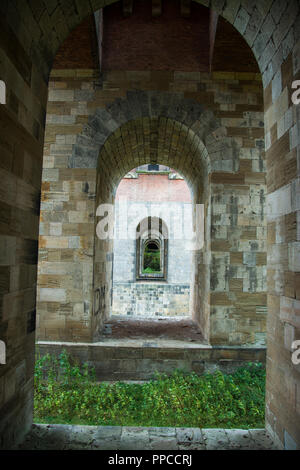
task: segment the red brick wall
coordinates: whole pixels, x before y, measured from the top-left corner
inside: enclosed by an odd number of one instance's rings
[[[190,18],[183,18],[180,14],[180,0],[163,0],[162,16],[156,18],[152,17],[152,2],[148,0],[135,0],[134,4],[133,15],[127,18],[123,18],[122,1],[104,8],[103,54],[103,70],[116,70],[137,71],[141,70],[188,71],[209,72],[209,9],[196,3],[192,3]],[[97,40],[94,17],[89,15],[69,36],[60,48],[53,64],[53,69],[98,69],[99,65]],[[253,53],[245,41],[232,25],[219,16],[215,43],[212,70],[259,72]]]
[[[53,69],[98,69],[98,59],[97,40],[94,16],[92,15],[85,20],[76,28],[72,31],[60,48],[55,58],[53,65]]]
[[[169,180],[168,175],[147,175],[139,175],[138,179],[123,179],[118,188],[116,196],[116,200],[126,197],[128,201],[163,202],[180,202],[191,203],[191,194],[188,186],[184,180]]]
[[[180,0],[164,0],[162,15],[156,18],[152,17],[152,2],[148,0],[135,0],[134,5],[133,15],[127,18],[123,17],[121,1],[104,9],[103,70],[155,70],[208,71],[209,57],[209,9],[192,2],[190,18],[183,18],[180,14]]]
[[[214,49],[212,67],[213,71],[227,71],[252,72],[259,73],[259,68],[257,62],[251,49],[238,31],[228,22],[223,18],[219,16]]]

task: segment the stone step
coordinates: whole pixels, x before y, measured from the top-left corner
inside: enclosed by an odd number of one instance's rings
[[[195,450],[273,450],[277,449],[271,438],[264,429],[253,429],[249,430],[235,429],[211,429],[189,428],[172,428],[101,426],[90,426],[49,424],[34,424],[30,432],[25,439],[16,449],[21,450],[184,450],[188,451]]]

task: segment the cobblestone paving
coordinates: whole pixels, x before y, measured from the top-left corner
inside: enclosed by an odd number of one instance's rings
[[[230,429],[168,428],[101,426],[55,425],[40,424],[33,426],[31,431],[27,436],[25,440],[17,449],[22,450],[188,450],[232,450],[236,449],[243,450],[276,450],[275,446],[265,430],[257,429],[250,430]]]

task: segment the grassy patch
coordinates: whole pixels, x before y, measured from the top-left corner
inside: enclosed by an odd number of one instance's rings
[[[158,375],[156,379],[143,384],[129,384],[120,382],[112,384],[95,382],[94,372],[85,365],[81,368],[70,364],[67,354],[63,352],[58,359],[49,355],[37,359],[35,370],[35,422],[62,423],[98,425],[154,426],[187,427],[264,428],[265,368],[260,364],[249,364],[232,374],[223,374],[219,372],[198,376],[193,373],[174,372],[172,376]]]

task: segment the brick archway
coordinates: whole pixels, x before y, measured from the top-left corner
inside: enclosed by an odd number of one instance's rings
[[[187,100],[179,93],[134,91],[128,93],[125,99],[117,99],[105,108],[99,108],[92,114],[73,148],[69,164],[71,168],[97,168],[97,184],[96,207],[104,203],[113,202],[115,192],[121,178],[133,168],[148,163],[158,163],[172,167],[182,173],[190,187],[193,194],[193,204],[205,204],[205,247],[202,253],[195,253],[193,278],[198,280],[192,283],[192,302],[191,313],[199,324],[205,339],[218,344],[228,340],[229,331],[223,330],[221,318],[226,318],[228,300],[218,297],[218,289],[213,283],[214,271],[220,263],[225,263],[225,270],[230,270],[230,262],[231,256],[227,246],[223,248],[224,253],[215,253],[212,257],[212,265],[210,265],[211,252],[210,248],[211,230],[217,230],[218,221],[212,224],[211,200],[212,195],[210,180],[214,182],[215,199],[222,200],[218,194],[218,184],[233,174],[237,171],[240,165],[240,149],[234,138],[227,135],[227,131],[214,116],[212,111],[191,100]],[[100,241],[95,238],[95,248],[97,253],[106,253],[107,263],[95,261],[94,288],[106,293],[106,301],[102,303],[108,308],[112,290],[111,277],[113,249],[111,243]],[[96,339],[104,321],[108,316],[108,310],[92,319],[92,337]],[[214,328],[210,332],[210,317],[212,312],[209,297],[214,290],[214,297]],[[246,302],[232,292],[231,311],[235,310],[240,301]],[[224,162],[224,154],[228,155],[226,173],[217,176]],[[231,344],[241,344],[245,339],[240,333],[241,339],[231,338]],[[253,293],[253,303],[260,301],[256,299]],[[233,187],[233,195],[239,189]],[[249,194],[249,189],[246,185],[244,190]],[[226,276],[235,276],[234,271]],[[241,183],[244,179],[237,179]]]
[[[213,112],[194,101],[185,99],[183,94],[166,92],[140,91],[128,91],[126,99],[117,99],[105,108],[98,108],[89,118],[88,123],[78,137],[73,149],[70,167],[91,168],[97,167],[99,154],[105,153],[110,144],[111,136],[115,133],[115,138],[119,138],[118,131],[122,127],[123,133],[129,132],[132,127],[136,127],[136,133],[144,134],[151,133],[153,139],[150,144],[152,148],[151,162],[155,163],[158,159],[165,164],[170,164],[165,155],[164,149],[159,147],[159,140],[165,136],[161,137],[157,129],[162,128],[164,132],[168,132],[171,138],[174,133],[181,136],[180,146],[189,145],[200,152],[205,174],[211,173],[211,166],[208,148],[216,141],[223,140],[225,136],[219,120],[215,118]],[[132,160],[116,174],[116,182],[135,165]],[[183,168],[178,156],[173,156],[174,161],[187,178],[192,178],[192,174],[188,175],[188,170]],[[143,149],[141,154],[137,157],[135,152],[134,158],[140,161],[135,163],[142,164],[143,156]],[[122,163],[126,165],[123,158]],[[138,122],[137,126],[133,122]]]

